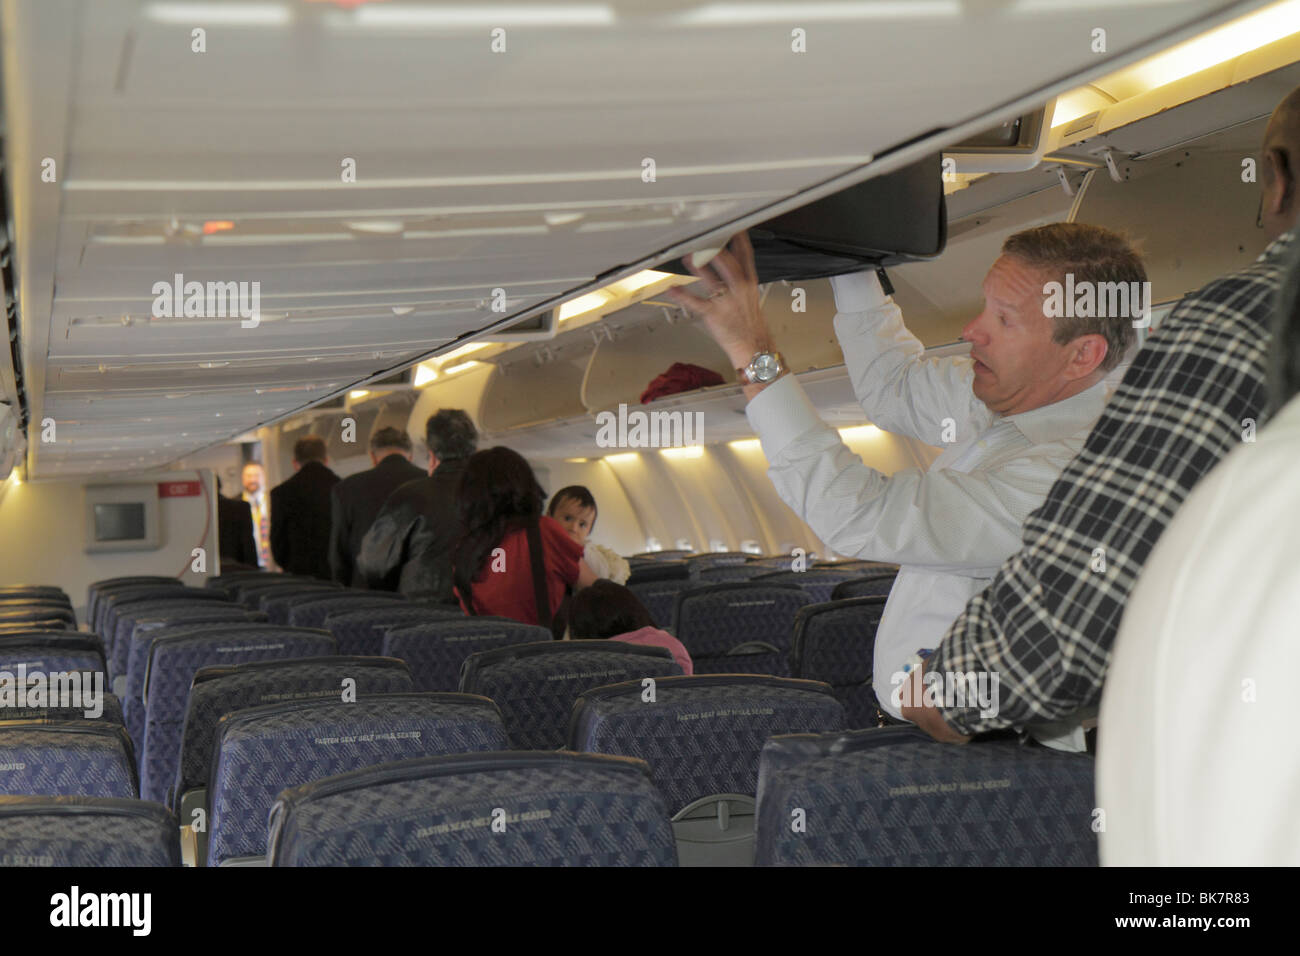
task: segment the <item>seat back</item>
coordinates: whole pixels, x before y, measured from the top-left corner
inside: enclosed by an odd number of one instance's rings
[[[322,583],[292,588],[279,588],[263,592],[259,597],[258,608],[267,614],[272,624],[285,625],[289,623],[289,614],[294,606],[316,600],[326,596],[344,593],[339,586]]]
[[[670,550],[652,551],[639,553],[633,556],[637,558],[648,559],[656,561],[664,561],[681,560],[693,555],[695,552],[685,549],[668,549]]]
[[[248,620],[248,611],[238,605],[219,600],[189,600],[179,596],[174,600],[149,600],[129,603],[115,609],[113,632],[105,637],[110,675],[116,678],[124,676],[128,671],[132,636],[139,621],[163,619],[178,622],[208,619],[214,621],[231,620]]]
[[[588,689],[610,683],[682,674],[667,648],[635,645],[603,640],[576,641],[550,641],[504,647],[471,655],[465,662],[460,681],[461,692],[485,695],[495,701],[500,709],[512,746],[518,749],[554,749],[564,746],[567,724],[575,700]]]
[[[57,627],[67,630],[76,630],[76,620],[73,610],[62,603],[54,602],[43,603],[20,602],[7,608],[0,608],[0,623],[21,625],[31,627]]]
[[[102,798],[13,796],[0,798],[0,867],[21,866],[58,867],[153,867],[181,865],[177,820],[162,806],[135,800]]]
[[[31,630],[0,635],[0,673],[17,674],[17,668],[22,664],[27,674],[84,671],[106,673],[102,642],[94,635],[82,632]],[[0,707],[0,719],[7,719],[8,707]]]
[[[677,814],[699,800],[725,794],[756,796],[759,758],[765,740],[776,734],[842,731],[844,710],[824,683],[759,675],[714,675],[656,678],[650,700],[641,680],[603,686],[584,692],[575,703],[569,725],[567,747],[572,750],[630,756],[645,760],[672,813]]]
[[[406,604],[398,606],[334,611],[325,618],[324,627],[337,639],[340,653],[358,655],[378,655],[383,653],[384,636],[389,629],[428,622],[465,620],[467,616],[455,608]]]
[[[745,565],[752,556],[745,552],[711,552],[692,555],[684,559],[693,577],[706,569],[727,566]]]
[[[150,646],[142,695],[145,713],[141,773],[141,795],[145,799],[163,802],[175,778],[184,721],[192,679],[201,667],[286,658],[329,656],[335,652],[335,642],[327,632],[262,624],[215,625],[212,631],[178,634],[155,638]]]
[[[247,610],[238,605],[227,606],[217,604],[206,610],[201,608],[190,609],[182,608],[166,611],[166,617],[144,617],[135,622],[128,645],[125,673],[114,679],[114,688],[122,697],[126,726],[137,746],[137,753],[142,754],[145,714],[143,696],[149,651],[153,640],[182,633],[211,633],[243,623],[259,623],[265,620],[265,615]]]
[[[669,580],[683,580],[691,577],[691,572],[687,562],[683,560],[665,561],[656,561],[649,559],[645,559],[632,565],[630,575],[627,582],[628,587],[653,582]]]
[[[701,587],[679,594],[676,612],[677,636],[693,659],[695,673],[758,673],[789,676],[789,653],[793,621],[797,610],[812,602],[807,593],[798,587],[735,582]]]
[[[109,591],[101,595],[96,606],[96,618],[87,622],[93,630],[107,641],[111,639],[116,625],[116,612],[126,605],[140,601],[164,601],[186,599],[201,601],[224,601],[221,594],[208,589],[187,587],[178,582],[174,584],[135,585]]]
[[[85,796],[134,799],[138,791],[134,758],[130,739],[120,724],[91,720],[0,722],[0,795]]]
[[[305,699],[356,702],[375,694],[410,692],[414,689],[407,664],[396,659],[335,656],[261,661],[200,669],[193,678],[181,736],[181,751],[176,780],[168,805],[178,810],[177,796],[206,785],[212,759],[215,729],[226,713],[266,704]]]
[[[462,665],[471,654],[506,646],[550,641],[553,637],[549,629],[499,617],[481,616],[430,622],[389,629],[384,637],[381,653],[386,656],[400,658],[410,665],[416,688],[422,691],[453,691],[458,688]]]
[[[837,584],[831,594],[831,600],[837,600],[873,596],[889,596],[897,575],[897,571],[879,571],[848,579]]]
[[[352,703],[333,701],[293,701],[244,709],[224,715],[218,724],[216,750],[211,767],[209,789],[211,837],[207,858],[210,866],[234,859],[266,855],[268,814],[279,792],[333,775],[400,760],[443,754],[505,750],[507,740],[499,711],[490,700],[472,695],[406,693],[369,695]]]
[[[760,865],[962,866],[1097,866],[1098,858],[1094,818],[1094,761],[1091,756],[1023,746],[1016,741],[994,740],[959,746],[938,743],[913,726],[868,729],[840,734],[778,736],[767,742],[760,761],[756,863]]]
[[[888,598],[881,596],[871,596],[810,605],[800,609],[795,618],[790,670],[794,676],[826,682],[845,708],[848,728],[855,729],[873,727],[878,724],[877,701],[872,685],[874,645],[876,632]]]
[[[747,581],[759,576],[770,573],[771,570],[749,563],[725,564],[712,567],[706,567],[699,571],[697,577],[698,581],[704,584],[710,584],[734,581]]]
[[[674,613],[679,594],[697,586],[696,582],[684,576],[665,579],[647,581],[643,583],[634,583],[630,580],[628,586],[646,608],[658,628],[671,631],[675,629]]]
[[[45,722],[62,722],[91,720],[114,724],[126,728],[121,701],[115,695],[105,692],[100,699],[100,712],[96,715],[93,708],[87,708],[83,700],[71,706],[61,701],[29,702],[23,707],[6,707],[0,711],[0,726],[22,723]],[[88,686],[85,682],[93,677],[92,672],[82,672],[83,687]]]
[[[352,610],[364,610],[394,606],[401,607],[411,606],[402,595],[390,592],[374,591],[345,591],[318,597],[309,598],[290,605],[288,623],[294,626],[321,628],[329,615],[336,612],[343,613]]]
[[[676,863],[672,831],[662,798],[651,782],[644,764],[627,758],[567,753],[504,752],[419,758],[339,775],[283,792],[270,814],[268,859],[273,866],[672,866]]]
[[[98,620],[97,615],[98,604],[102,595],[118,590],[146,585],[155,585],[183,587],[183,582],[172,576],[143,575],[118,577],[95,582],[89,585],[87,593],[86,621],[94,630]]]
[[[795,585],[807,592],[813,602],[818,603],[829,601],[834,588],[855,575],[854,571],[822,568],[814,568],[803,571],[781,571],[764,574],[753,578],[754,583],[768,585]]]
[[[71,603],[69,596],[61,587],[49,585],[23,585],[0,585],[0,600],[6,601],[18,599],[27,600],[37,599],[50,603],[62,603],[70,607]]]

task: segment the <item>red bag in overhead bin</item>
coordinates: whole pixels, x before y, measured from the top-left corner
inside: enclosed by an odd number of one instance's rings
[[[692,364],[679,362],[672,365],[669,369],[652,380],[642,394],[640,400],[643,405],[665,396],[710,386],[724,384],[724,378],[713,370]]]

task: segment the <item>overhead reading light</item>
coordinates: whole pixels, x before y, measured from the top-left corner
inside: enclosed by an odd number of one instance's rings
[[[1168,85],[1300,32],[1300,0],[1285,0],[1216,28],[1077,89],[1058,97],[1050,125],[1055,128],[1123,99]],[[1249,77],[1234,77],[1233,82],[1239,82]]]
[[[236,224],[232,221],[223,221],[213,220],[204,222],[202,228],[203,235],[210,235],[219,232],[233,230]]]
[[[364,398],[370,394],[370,390],[361,389],[359,390],[353,390],[349,392],[349,399],[354,400],[359,400]]]

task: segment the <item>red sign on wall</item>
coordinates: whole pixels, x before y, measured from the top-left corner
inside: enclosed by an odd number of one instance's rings
[[[190,481],[160,482],[158,486],[159,494],[161,498],[198,496],[202,494],[201,482],[196,480]]]

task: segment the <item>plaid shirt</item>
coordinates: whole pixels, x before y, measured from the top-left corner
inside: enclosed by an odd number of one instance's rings
[[[1005,562],[991,584],[968,603],[925,666],[928,672],[990,672],[999,677],[998,716],[981,719],[977,706],[938,707],[950,727],[965,734],[1060,720],[1097,705],[1125,604],[1153,547],[1194,485],[1243,439],[1246,418],[1260,426],[1268,404],[1266,349],[1293,231],[1275,240],[1249,268],[1216,280],[1183,300],[1140,351],[1089,436],[1082,452],[1066,467],[1041,506],[1025,520],[1022,549]]]

